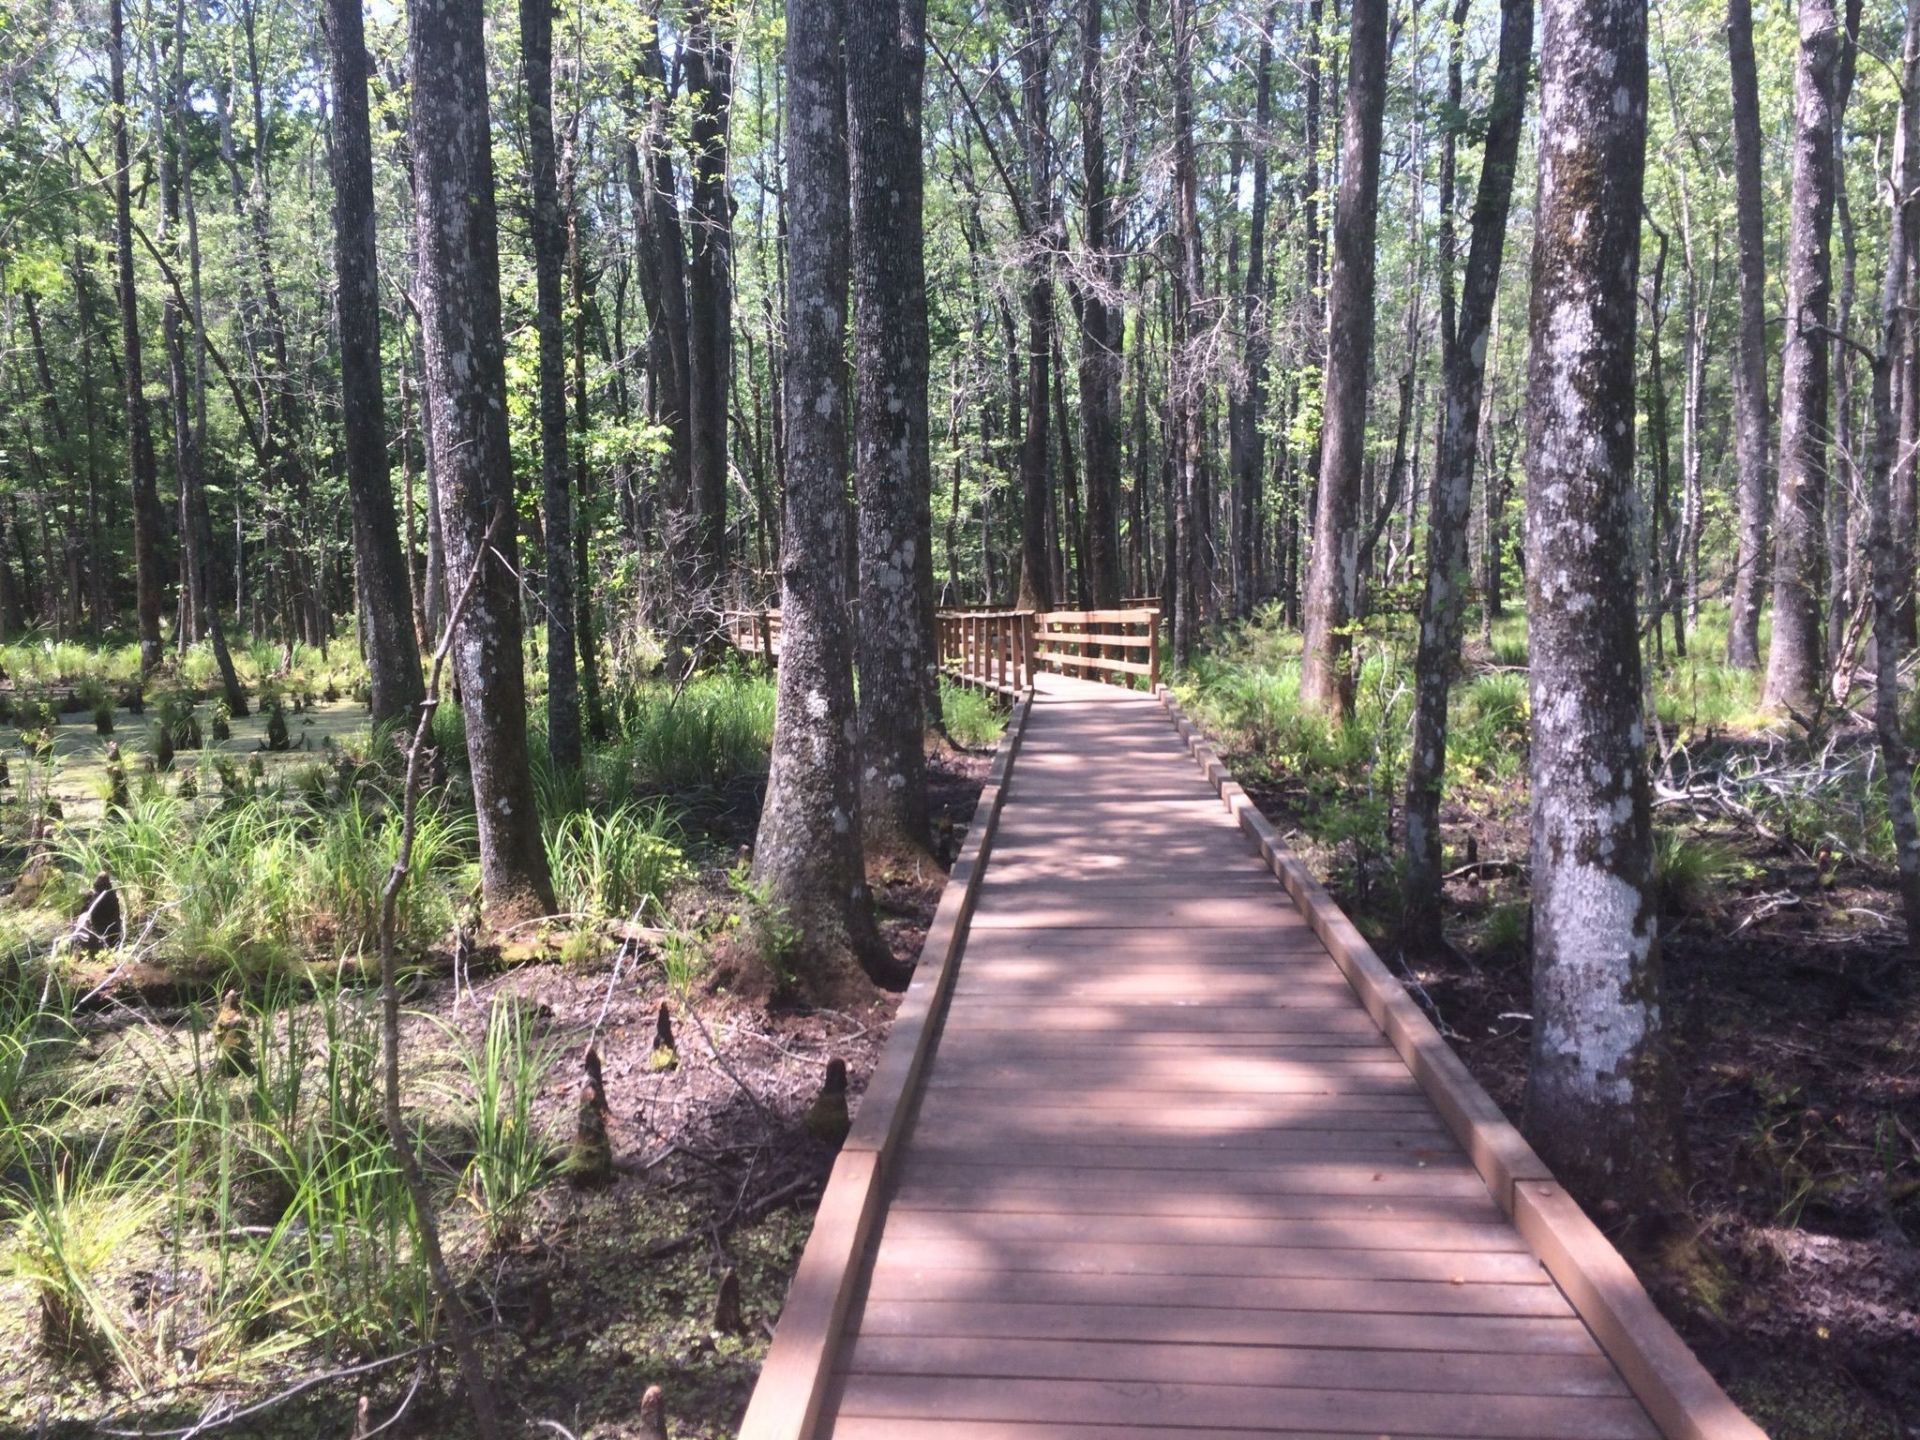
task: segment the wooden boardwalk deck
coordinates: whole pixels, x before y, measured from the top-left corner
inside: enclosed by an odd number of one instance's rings
[[[1041,675],[929,1062],[848,1265],[839,1329],[823,1345],[817,1424],[800,1417],[788,1432],[857,1440],[1251,1440],[1251,1436],[1536,1437],[1635,1440],[1664,1433],[1481,1174],[1344,972],[1204,778],[1155,697]],[[1667,1423],[1666,1434],[1755,1435],[1720,1398],[1719,1427]],[[762,1434],[778,1401],[758,1395],[745,1434]]]

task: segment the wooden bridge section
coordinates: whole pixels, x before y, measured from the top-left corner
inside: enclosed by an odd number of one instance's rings
[[[742,1440],[1249,1440],[1255,1436],[1750,1440],[1757,1435],[1659,1316],[1623,1262],[1559,1188],[1351,926],[1297,863],[1164,696],[1042,673],[1011,727],[887,1047],[836,1167],[744,1426]]]

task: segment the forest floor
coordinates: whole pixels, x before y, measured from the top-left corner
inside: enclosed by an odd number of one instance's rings
[[[834,1154],[803,1127],[829,1058],[844,1059],[856,1098],[885,1040],[898,997],[878,991],[855,1009],[772,1011],[715,987],[703,951],[751,905],[734,865],[753,837],[759,788],[751,781],[705,792],[679,811],[684,866],[655,925],[577,920],[499,947],[436,943],[409,961],[403,1036],[405,1103],[419,1122],[449,1251],[477,1318],[509,1435],[638,1436],[641,1393],[660,1384],[677,1440],[718,1440],[736,1433]],[[445,1436],[471,1427],[446,1350],[419,1351],[406,1287],[424,1322],[432,1307],[398,1211],[381,1221],[381,1185],[326,1169],[328,1148],[381,1162],[377,1127],[335,1142],[323,1137],[349,1106],[313,1101],[346,1070],[364,1090],[374,1077],[376,998],[350,965],[332,990],[303,969],[251,981],[267,989],[252,1017],[257,1075],[221,1077],[208,1045],[219,982],[193,968],[116,964],[111,954],[63,961],[67,986],[88,996],[41,1050],[0,1051],[19,1112],[0,1116],[17,1157],[0,1144],[0,1181],[31,1198],[0,1260],[0,1437],[207,1436],[279,1440],[353,1433],[361,1397],[386,1436]],[[58,799],[75,834],[101,824],[104,742],[84,715],[55,726],[56,765],[11,758],[19,808]],[[615,1174],[603,1188],[573,1188],[554,1169],[575,1129],[588,1045],[601,1056]],[[330,1213],[303,1188],[292,1203],[257,1163],[278,1112],[320,1145],[322,1179],[353,1191]],[[940,745],[930,753],[934,817],[948,864],[972,813],[991,753]],[[875,876],[882,931],[899,961],[913,962],[945,880],[931,870]],[[364,710],[347,700],[288,715],[294,752],[266,757],[276,767],[366,743]],[[51,1343],[47,1295],[98,1303],[106,1347]],[[482,1070],[499,1079],[502,1112],[531,1139],[480,1138],[487,1103]],[[45,949],[65,913],[21,908],[16,896],[6,923]],[[13,1168],[39,1146],[53,1146],[76,1188]],[[664,1005],[675,1029],[676,1063],[654,1066],[656,1016]],[[71,1245],[69,1284],[35,1269],[53,1240]],[[122,710],[117,731],[134,770],[148,727]],[[235,722],[228,752],[257,750],[259,719]],[[738,1280],[737,1313],[718,1311],[727,1272]],[[531,1092],[516,1118],[512,1090],[523,1082]],[[493,1178],[520,1155],[518,1177]]]
[[[1898,1440],[1920,1434],[1920,978],[1907,962],[1893,869],[1873,848],[1878,803],[1871,727],[1843,719],[1811,742],[1723,715],[1710,724],[1673,727],[1656,810],[1666,1004],[1690,1162],[1692,1230],[1643,1238],[1602,1200],[1595,1217],[1617,1237],[1664,1311],[1730,1393],[1777,1440]],[[1493,773],[1452,779],[1443,818],[1449,865],[1446,957],[1409,968],[1392,945],[1398,824],[1391,777],[1315,774],[1292,729],[1223,725],[1224,752],[1257,802],[1328,883],[1510,1118],[1522,1121],[1531,1032],[1526,914],[1528,837],[1524,744]],[[1477,718],[1470,680],[1455,715]]]

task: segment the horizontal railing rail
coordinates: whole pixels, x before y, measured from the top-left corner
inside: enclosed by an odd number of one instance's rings
[[[1075,611],[987,610],[940,610],[936,616],[936,659],[940,670],[955,682],[1016,697],[1032,689],[1035,674],[1044,671],[1132,687],[1141,678],[1150,691],[1159,684],[1159,610],[1151,606]],[[740,653],[773,663],[779,654],[783,628],[779,609],[723,611],[725,639]]]

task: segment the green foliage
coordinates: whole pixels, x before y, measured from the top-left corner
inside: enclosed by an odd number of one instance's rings
[[[206,814],[176,796],[144,795],[90,829],[66,833],[59,850],[71,871],[69,904],[77,903],[82,879],[104,869],[115,875],[131,915],[130,934],[152,921],[155,956],[187,973],[211,974],[231,969],[256,978],[312,955],[365,956],[377,947],[380,893],[397,852],[400,820],[393,812],[364,807],[358,798],[323,813],[287,805],[274,795],[243,799]],[[428,804],[418,819],[411,879],[399,897],[397,936],[404,949],[421,948],[449,930],[466,883],[467,859],[473,844],[472,821],[443,808]]]
[[[552,1146],[536,1129],[531,1107],[560,1054],[558,1046],[535,1038],[533,1007],[511,996],[498,998],[489,1007],[487,1023],[479,1045],[462,1044],[459,1053],[474,1108],[473,1155],[466,1168],[462,1190],[478,1214],[489,1243],[497,1248],[517,1243],[525,1230],[528,1199],[551,1171]]]
[[[687,798],[761,780],[767,769],[773,725],[774,687],[769,677],[741,672],[725,671],[697,678],[678,691],[666,684],[648,683],[626,687],[610,698],[621,752],[629,762],[637,784],[649,791]]]
[[[602,816],[582,809],[545,825],[546,851],[557,894],[565,911],[597,918],[642,917],[662,907],[668,890],[690,872],[680,840],[680,830],[663,803],[627,803]]]
[[[956,743],[972,748],[984,748],[997,742],[1005,726],[1006,717],[999,703],[984,691],[968,686],[962,686],[943,679],[940,685],[941,717],[947,733]]]

